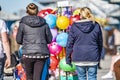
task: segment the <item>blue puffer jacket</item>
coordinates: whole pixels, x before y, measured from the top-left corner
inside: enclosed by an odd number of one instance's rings
[[[103,40],[102,39],[102,34],[100,26],[97,22],[89,21],[85,21],[87,20],[83,21],[75,22],[72,26],[69,33],[68,40],[66,48],[66,60],[67,64],[70,64],[72,60],[73,61],[89,61],[96,62],[100,60],[101,53],[102,49]]]

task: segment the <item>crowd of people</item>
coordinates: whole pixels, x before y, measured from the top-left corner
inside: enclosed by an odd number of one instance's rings
[[[27,15],[21,18],[21,20],[17,22],[17,25],[14,25],[12,29],[12,34],[11,32],[10,39],[12,40],[9,40],[7,27],[4,21],[0,19],[0,80],[4,80],[4,67],[9,68],[11,64],[11,53],[13,53],[19,49],[20,45],[22,46],[22,62],[24,65],[27,80],[49,80],[49,77],[47,73],[45,77],[45,78],[42,77],[44,66],[50,57],[50,52],[48,48],[48,43],[49,45],[52,41],[52,34],[49,27],[44,18],[37,16],[38,11],[38,7],[35,3],[31,3],[27,5],[26,10]],[[68,37],[66,47],[66,64],[67,64],[72,67],[72,62],[74,62],[76,66],[76,70],[78,78],[78,80],[97,80],[97,70],[101,68],[100,65],[100,61],[105,55],[107,53],[106,50],[109,46],[107,42],[106,43],[107,40],[104,28],[101,24],[96,21],[95,22],[95,17],[92,12],[90,8],[86,7],[83,7],[79,9],[80,13],[80,20],[76,21],[72,24],[69,32],[68,33]],[[113,78],[113,71],[115,74],[116,80],[120,80],[120,67],[119,69],[120,63],[120,32],[119,28],[115,28],[112,35],[113,39],[112,38],[114,48],[116,49],[116,53],[113,57],[111,63],[109,72],[106,75],[102,76],[103,79],[108,78]],[[47,67],[46,69],[49,69],[49,63]]]

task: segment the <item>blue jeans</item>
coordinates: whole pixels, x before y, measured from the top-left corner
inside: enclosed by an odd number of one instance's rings
[[[78,80],[97,80],[97,65],[93,66],[76,66],[77,73],[78,77]]]
[[[5,56],[4,58],[0,58],[0,80],[3,80],[4,72],[4,68],[5,60]]]

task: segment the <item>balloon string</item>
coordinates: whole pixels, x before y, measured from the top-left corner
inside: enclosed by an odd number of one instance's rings
[[[61,80],[60,75],[61,77],[60,68],[61,67],[58,67],[59,69],[59,80]],[[60,62],[60,55],[58,55],[58,59]]]

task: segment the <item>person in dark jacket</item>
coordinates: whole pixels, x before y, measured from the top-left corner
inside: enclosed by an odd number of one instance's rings
[[[44,18],[39,17],[37,16],[38,10],[38,8],[36,4],[32,3],[31,3],[26,7],[27,11],[25,12],[29,15],[23,17],[20,22],[17,35],[16,38],[17,43],[22,45],[22,61],[25,66],[26,76],[27,76],[27,80],[41,80],[42,72],[42,71],[44,67],[44,65],[46,61],[50,56],[50,54],[47,44],[51,43],[52,39],[52,35],[49,27]]]
[[[96,21],[95,23],[94,17],[91,11],[88,7],[85,7],[81,8],[80,12],[81,20],[74,22],[72,26],[71,27],[68,38],[66,49],[66,63],[70,65],[72,68],[72,66],[71,62],[73,61],[75,63],[76,67],[76,69],[78,77],[79,80],[97,80],[97,69],[98,63],[100,60],[101,53],[102,49],[102,43],[103,45],[102,40],[103,42],[102,38],[102,34],[100,26]]]

